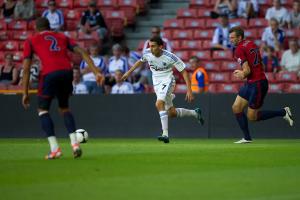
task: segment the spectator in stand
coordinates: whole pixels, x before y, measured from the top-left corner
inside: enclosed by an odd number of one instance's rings
[[[200,61],[198,57],[194,56],[192,56],[189,61],[190,67],[190,68],[193,72],[191,79],[191,88],[194,93],[200,93],[207,92],[208,90],[209,79],[206,70],[200,65]]]
[[[279,27],[283,27],[286,26],[289,20],[289,14],[287,9],[283,7],[282,8],[281,1],[279,0],[273,0],[273,7],[272,7],[268,9],[267,10],[265,18],[268,20],[272,20],[270,19],[274,18],[278,21],[279,25]]]
[[[17,20],[30,20],[34,18],[35,18],[35,5],[33,0],[18,0],[18,1],[14,10],[14,18]]]
[[[81,80],[81,74],[79,69],[77,68],[73,68],[73,94],[87,94],[89,93],[86,86]]]
[[[85,33],[88,34],[89,34],[95,31],[97,32],[100,39],[102,40],[106,37],[107,33],[107,27],[102,14],[97,8],[97,5],[95,1],[90,1],[88,8],[88,10],[84,11],[82,14],[81,20],[80,23],[80,30]]]
[[[231,43],[229,40],[229,31],[233,26],[233,25],[229,23],[229,19],[227,15],[221,15],[220,18],[220,23],[215,29],[212,41],[212,49],[215,50],[224,50],[228,49],[232,47]]]
[[[120,70],[116,70],[114,75],[116,83],[112,88],[111,94],[132,94],[134,93],[134,89],[132,84],[128,82],[122,81],[123,72]]]
[[[285,37],[285,34],[283,30],[279,28],[279,26],[278,22],[275,18],[271,18],[269,22],[269,27],[265,28],[265,29],[262,36],[262,49],[265,49],[266,46],[270,46],[271,47],[277,52],[278,52],[283,49],[283,45]]]
[[[211,17],[213,18],[217,18],[221,15],[226,15],[230,18],[236,18],[237,16],[237,0],[217,0],[215,4],[214,11],[211,12]]]
[[[293,9],[289,16],[288,28],[298,28],[299,30],[300,26],[300,1],[298,0],[299,1],[294,1],[293,5]]]
[[[281,63],[282,71],[285,71],[294,72],[298,73],[298,76],[300,76],[300,51],[299,46],[296,39],[291,39],[289,42],[289,49],[284,52],[282,56]]]
[[[238,6],[237,13],[238,17],[246,18],[248,19],[257,17],[259,13],[259,5],[257,0],[238,0]]]
[[[263,63],[265,68],[265,72],[271,72],[276,73],[280,70],[278,58],[274,55],[274,49],[271,47],[267,47],[269,46],[265,47],[265,51],[263,52],[266,52],[264,56],[263,57]]]
[[[5,56],[5,63],[1,66],[0,67],[0,83],[8,85],[13,85],[17,84],[18,78],[18,70],[16,66],[13,61],[13,54],[11,53],[7,53]]]
[[[2,4],[0,10],[1,8],[0,13],[0,18],[3,18],[8,21],[12,21],[11,20],[13,17],[14,11],[16,4],[17,3],[13,0],[8,0]]]
[[[102,87],[97,85],[96,78],[94,74],[90,69],[85,61],[82,61],[80,65],[81,73],[83,76],[83,82],[86,86],[89,93],[90,94],[100,94],[104,93],[103,89]],[[89,51],[90,57],[93,61],[95,66],[98,68],[99,72],[104,74],[106,69],[106,67],[104,59],[99,54],[99,47],[96,45],[98,44],[94,44],[89,47]]]
[[[164,37],[162,37],[160,28],[159,26],[156,26],[152,27],[151,31],[151,35],[150,38],[156,36],[160,36],[162,39],[164,43],[164,49],[166,49],[168,51],[172,51],[172,49],[170,43],[168,39]],[[150,42],[148,39],[146,42],[145,40],[144,46],[142,52],[144,53],[146,50],[147,49],[149,48],[149,42]]]
[[[38,82],[40,71],[40,60],[36,57],[34,55],[34,58],[31,65],[30,70],[30,76],[29,85],[31,89],[37,89],[38,87]],[[22,67],[20,74],[20,78],[19,85],[22,85],[23,73],[23,69]]]
[[[50,28],[53,30],[58,31],[63,30],[64,22],[64,17],[62,11],[56,8],[56,4],[55,0],[52,0],[48,1],[48,9],[43,12],[42,16],[48,19],[48,20],[50,24]]]

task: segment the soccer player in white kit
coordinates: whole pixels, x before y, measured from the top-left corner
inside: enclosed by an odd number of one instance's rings
[[[191,88],[191,84],[190,80],[189,75],[185,69],[185,65],[182,60],[172,53],[168,51],[163,49],[163,41],[159,36],[155,36],[150,39],[150,48],[145,51],[141,59],[134,64],[131,69],[123,75],[122,80],[127,79],[134,70],[140,66],[145,62],[149,62],[148,63],[152,72],[152,76],[154,88],[157,97],[156,106],[160,116],[162,127],[162,135],[158,136],[158,140],[162,141],[165,143],[169,143],[168,128],[168,117],[193,117],[197,119],[199,123],[203,124],[204,121],[201,115],[201,111],[198,107],[194,110],[191,110],[183,108],[175,108],[172,102],[175,96],[172,92],[173,92],[175,85],[175,80],[172,69],[174,67],[181,73],[184,79],[187,86],[187,90],[186,99],[190,103],[194,98]]]

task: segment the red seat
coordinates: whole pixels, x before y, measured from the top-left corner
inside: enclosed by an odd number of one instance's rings
[[[174,51],[175,55],[176,55],[181,59],[184,61],[188,61],[189,57],[189,52],[187,51]]]
[[[284,84],[276,84],[273,83],[269,84],[268,94],[269,93],[282,93],[284,88]]]
[[[241,83],[245,81],[238,78],[235,77],[233,73],[230,73],[230,78],[232,83]]]
[[[222,83],[224,84],[219,84],[218,87],[218,93],[237,93],[239,89],[239,84],[234,84]]]
[[[138,10],[139,13],[145,13],[146,11],[146,7],[147,9],[146,5],[146,1],[144,0],[137,0],[137,4],[139,9]]]
[[[7,51],[14,51],[19,50],[19,43],[16,41],[8,41],[4,42],[1,42],[0,47],[1,45],[0,50]]]
[[[7,24],[4,20],[0,20],[0,30],[6,30],[7,28]]]
[[[95,31],[90,34],[87,34],[83,32],[79,31],[78,34],[77,38],[80,40],[97,40],[95,41],[99,40],[99,36],[98,35],[96,31],[95,33]],[[72,35],[72,32],[68,32],[66,33],[71,35],[69,36],[72,36],[71,33]]]
[[[69,9],[73,8],[73,0],[56,0],[56,4],[58,6],[56,7]]]
[[[121,20],[124,24],[125,15],[124,11],[116,10],[109,10],[105,12],[104,11],[104,15],[107,20]]]
[[[191,54],[191,56],[196,56],[201,60],[211,60],[211,52],[209,51],[192,51]]]
[[[267,79],[268,79],[268,82],[272,83],[276,82],[275,78],[274,73],[270,72],[266,72],[265,74]]]
[[[293,72],[280,72],[275,75],[277,82],[297,82],[297,73]]]
[[[118,7],[118,0],[97,0],[97,6],[99,6],[101,10],[110,10],[117,9]]]
[[[206,71],[213,72],[219,72],[220,70],[220,62],[212,61],[205,61],[201,62],[203,67],[204,67]]]
[[[0,41],[5,41],[10,39],[10,35],[7,31],[1,30],[0,33]]]
[[[198,30],[205,27],[205,23],[204,19],[186,19],[184,25],[185,28],[188,29],[198,29]]]
[[[192,8],[197,8],[197,9],[210,6],[210,5],[207,0],[190,0],[190,2],[189,7]]]
[[[183,41],[182,42],[182,49],[185,50],[197,50],[197,49],[201,50],[201,45],[202,47],[201,41],[191,40],[185,40]]]
[[[290,83],[286,84],[286,89],[285,87],[284,92],[289,93],[300,93],[300,83],[297,83],[293,84]]]
[[[119,9],[124,12],[125,17],[126,21],[125,19],[125,25],[134,25],[136,22],[136,9],[132,7],[127,7],[129,8],[124,7],[123,9],[123,7]]]
[[[234,24],[234,26],[242,26],[240,27],[246,28],[248,25],[247,19],[243,18],[237,18],[235,19],[230,19],[230,24]]]
[[[224,61],[223,63],[222,61],[221,70],[224,71],[228,71],[232,72],[237,69],[239,68],[239,64],[237,62],[231,61]]]
[[[83,8],[87,9],[88,5],[90,1],[91,0],[74,0],[74,2],[73,6],[76,8]]]
[[[181,8],[177,10],[177,18],[180,19],[190,19],[197,18],[197,10],[195,9],[183,8]]]
[[[173,39],[173,32],[170,30],[164,30],[161,32],[161,36],[170,40],[171,39]]]
[[[256,18],[254,19],[250,19],[249,25],[249,29],[250,28],[265,27],[264,28],[268,26],[268,20],[267,20],[263,18]]]
[[[209,74],[210,79],[209,77],[210,82],[214,82],[215,83],[219,82],[221,83],[230,82],[230,73],[226,72],[213,72]]]
[[[294,0],[281,0],[281,4],[285,7],[292,8]]]
[[[14,31],[12,35],[13,36],[12,39],[17,40],[25,40],[32,35],[33,35],[33,32],[31,31]]]
[[[165,30],[166,28],[167,30],[172,29],[183,29],[184,27],[184,20],[180,19],[167,19],[169,20],[165,20],[163,25]]]
[[[64,34],[69,37],[75,39],[79,38],[78,37],[78,32],[76,31],[65,31]],[[80,36],[82,37],[78,39],[82,39],[83,36]],[[81,34],[83,34],[82,31]]]
[[[300,32],[296,29],[289,29],[285,30],[285,36],[288,38],[297,38],[298,37]]]
[[[193,38],[193,34],[192,30],[175,30],[173,34],[173,39],[177,39],[188,40],[192,40]]]
[[[66,20],[78,20],[81,18],[81,14],[82,13],[78,12],[78,10],[73,10],[67,9],[65,10],[64,11],[64,16]]]
[[[257,29],[252,29],[254,28],[250,29],[246,29],[244,33],[245,37],[251,39],[256,39],[260,37],[258,36],[262,36],[260,35],[262,34],[258,35]]]
[[[35,21],[33,20],[29,22],[28,23],[28,30],[35,30]]]
[[[214,31],[212,30],[195,30],[194,32],[194,36],[193,38],[195,39],[204,40],[208,40],[210,39],[211,41],[214,33]]]
[[[210,18],[210,16],[211,10],[203,8],[200,9],[199,8],[197,14],[198,18]]]
[[[144,40],[140,40],[142,41],[139,41],[137,49],[137,51],[141,52],[143,49],[145,41]]]
[[[175,50],[182,50],[181,45],[181,41],[175,40],[171,41],[170,41],[172,49]]]
[[[220,60],[226,60],[231,61],[233,58],[232,51],[228,50],[226,51],[214,51],[212,55],[213,59]]]
[[[23,58],[23,52],[21,51],[15,51],[13,54],[13,60],[16,62],[22,62]]]
[[[206,28],[213,29],[214,29],[220,25],[220,23],[218,19],[206,19]]]
[[[78,21],[74,20],[66,20],[65,22],[66,30],[70,31],[74,31],[78,29],[79,25]]]
[[[135,14],[139,13],[139,4],[138,0],[118,0],[118,4],[121,9],[125,8],[123,9],[131,8],[128,10],[132,10],[134,11],[134,15]]]
[[[202,42],[202,48],[203,50],[207,50],[211,49],[212,44],[211,41],[212,40],[205,40],[203,41]]]
[[[48,6],[48,0],[35,0],[35,4],[36,8],[47,8]]]
[[[218,84],[211,84],[211,82],[208,86],[208,92],[213,93],[217,93],[218,88]]]
[[[11,30],[27,30],[27,22],[25,21],[13,21],[9,23],[8,24],[8,29]]]
[[[124,22],[125,16],[125,15],[124,11],[106,11],[108,12],[103,12],[105,13],[105,17],[106,19],[107,25],[110,31],[112,36],[117,37],[123,37],[124,33],[124,26],[125,20]]]
[[[186,93],[187,92],[187,88],[186,84],[176,84],[175,91],[173,92],[178,93]]]

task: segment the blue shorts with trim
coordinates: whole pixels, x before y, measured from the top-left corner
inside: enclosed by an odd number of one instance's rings
[[[260,80],[253,83],[245,83],[240,89],[238,95],[243,98],[247,100],[249,104],[249,107],[253,109],[258,109],[263,105],[264,99],[268,91],[268,83],[267,79],[263,79],[265,80]]]

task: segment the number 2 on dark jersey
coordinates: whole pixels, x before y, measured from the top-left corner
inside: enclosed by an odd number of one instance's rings
[[[259,49],[257,48],[253,49],[250,49],[250,54],[254,54],[255,58],[254,56],[254,60],[253,65],[255,66],[259,64],[260,63],[259,58]]]
[[[57,46],[57,42],[58,43],[56,38],[54,36],[48,35],[43,38],[46,40],[52,41],[51,42],[51,44],[49,50],[52,51],[60,51],[60,47]]]

